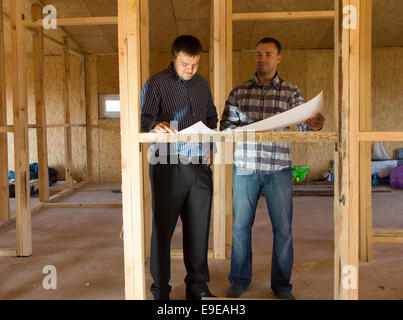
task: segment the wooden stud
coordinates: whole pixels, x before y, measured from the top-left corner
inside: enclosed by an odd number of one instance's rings
[[[236,13],[232,14],[232,21],[258,21],[279,20],[307,20],[314,19],[312,20],[319,19],[334,19],[334,11],[305,11],[301,12],[275,12],[253,13]]]
[[[88,182],[100,183],[100,168],[99,135],[99,116],[98,93],[98,56],[85,56],[85,78],[86,88],[85,92],[86,96],[86,121],[87,125],[86,129],[87,147],[87,160]]]
[[[38,168],[39,188],[39,197],[41,202],[46,202],[49,197],[49,185],[48,162],[47,140],[46,119],[45,103],[44,82],[44,47],[43,28],[41,27],[35,28],[37,33],[33,34],[33,53],[34,75],[34,87],[36,118],[36,123],[41,127],[36,131],[37,137]],[[31,15],[34,20],[41,19],[43,14],[41,6],[37,3],[32,5]]]
[[[210,79],[212,84],[214,101],[220,119],[225,106],[226,94],[226,90],[225,86],[226,82],[226,54],[226,1],[214,0],[212,2],[211,36],[210,45]],[[224,259],[226,252],[226,201],[225,168],[226,170],[225,159],[225,143],[221,139],[217,146],[217,153],[215,156],[217,160],[214,165],[213,209],[214,213],[213,217],[214,225],[213,231],[214,233],[214,258],[219,259]]]
[[[82,84],[80,87],[81,91],[80,92],[80,100],[81,110],[84,110],[85,115],[84,116],[84,121],[88,121],[87,120],[86,87],[85,63],[85,58],[81,56],[80,61],[80,77]],[[85,160],[82,176],[82,180],[87,182],[87,184],[89,180],[88,159],[88,152],[89,150],[87,132],[87,123],[83,124],[72,124],[72,127],[81,127],[85,128],[84,133],[85,137],[83,146],[82,147],[84,150],[85,158],[84,162]]]
[[[29,169],[29,153],[27,97],[25,56],[23,38],[23,28],[21,23],[22,5],[22,1],[11,1],[10,6],[11,41],[12,53],[12,64],[14,69],[12,73],[13,81],[13,100],[14,122],[15,131],[14,138],[15,168],[16,221],[16,232],[17,242],[16,251],[18,256],[30,256],[32,252],[32,236],[31,223]]]
[[[343,299],[358,299],[358,221],[359,203],[358,194],[359,172],[359,148],[358,144],[359,116],[358,112],[359,102],[359,21],[356,29],[343,28],[343,8],[351,4],[359,11],[360,0],[335,0],[335,87],[335,103],[337,127],[340,133],[335,156],[335,196],[334,200],[335,236],[334,281],[334,296],[336,300]]]
[[[232,76],[233,72],[232,68],[233,56],[233,5],[232,0],[226,0],[226,25],[227,23],[226,32],[226,65],[225,94],[227,98],[232,88]],[[231,257],[232,240],[232,219],[233,215],[232,208],[232,171],[233,165],[229,164],[225,166],[225,172],[222,173],[221,177],[225,183],[226,189],[225,195],[226,225],[226,257],[229,258]],[[228,153],[230,148],[226,148]],[[228,156],[226,153],[226,159]]]
[[[65,46],[64,51],[65,74],[64,87],[64,110],[65,122],[66,126],[64,132],[65,159],[65,177],[66,185],[70,187],[73,185],[72,168],[72,148],[71,125],[71,85],[70,62],[70,51],[69,38],[65,36],[64,41]]]
[[[360,18],[361,20],[360,24],[361,28],[360,37],[360,130],[371,130],[371,77],[372,79],[371,66],[372,38],[372,0],[361,2]],[[361,262],[368,262],[372,260],[372,195],[371,172],[371,142],[360,142],[360,188],[359,192],[360,202],[360,235],[359,257]]]
[[[146,296],[145,291],[144,226],[142,186],[142,155],[139,138],[140,126],[140,114],[138,106],[140,105],[141,75],[140,30],[140,9],[138,0],[118,0],[118,13],[119,21],[118,25],[119,35],[119,58],[120,98],[121,112],[120,116],[121,124],[122,175],[123,224],[124,236],[125,291],[126,299],[136,299],[143,300]]]
[[[5,130],[4,132],[0,131],[0,221],[8,221],[10,217],[9,187],[8,174],[8,148],[7,133]],[[6,97],[5,74],[5,66],[4,43],[4,33],[3,16],[1,13],[0,18],[0,127],[4,127],[7,126],[7,114]],[[0,12],[3,13],[3,0],[0,0]]]
[[[152,217],[151,198],[151,187],[149,177],[149,168],[147,156],[149,145],[143,143],[142,148],[143,187],[142,193],[143,192],[144,229],[145,237],[145,258],[150,258],[151,242]],[[141,0],[140,5],[140,13],[141,17],[140,19],[141,25],[140,24],[141,57],[141,82],[143,86],[150,75],[149,56],[149,0]]]

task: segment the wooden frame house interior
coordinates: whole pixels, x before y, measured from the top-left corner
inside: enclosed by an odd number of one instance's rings
[[[291,141],[294,147],[293,158],[311,166],[313,178],[326,168],[330,161],[334,160],[334,228],[333,299],[359,299],[357,276],[351,286],[345,286],[346,267],[359,271],[359,264],[373,261],[372,247],[378,243],[403,243],[403,229],[374,229],[372,223],[371,162],[372,142],[383,141],[390,155],[403,144],[401,74],[393,74],[394,62],[402,68],[403,43],[402,24],[399,14],[403,14],[403,5],[398,1],[390,1],[390,8],[383,8],[380,0],[281,1],[193,0],[80,0],[74,1],[52,0],[0,0],[0,108],[0,220],[5,225],[15,225],[16,248],[0,248],[0,257],[30,257],[33,253],[31,215],[45,208],[76,208],[78,215],[80,208],[121,208],[123,216],[124,280],[125,299],[146,299],[146,263],[150,253],[151,215],[151,198],[148,177],[147,152],[149,143],[173,141],[169,134],[140,133],[140,91],[147,78],[166,67],[169,60],[169,46],[175,36],[187,32],[198,36],[204,48],[200,73],[209,80],[219,118],[224,108],[226,99],[233,86],[250,76],[254,66],[246,62],[253,54],[254,44],[272,30],[286,45],[284,55],[296,61],[292,67],[282,66],[286,75],[299,80],[306,98],[312,98],[324,85],[326,126],[320,132],[273,132],[255,133],[256,141]],[[214,164],[213,227],[213,248],[209,252],[209,259],[229,259],[231,252],[232,190],[232,165],[225,164],[226,157],[231,156],[232,142],[246,140],[248,135],[228,132],[218,132],[210,135],[176,135],[175,141],[188,141],[192,138],[217,142],[219,163]],[[77,192],[89,183],[100,184],[106,181],[121,183],[122,203],[97,202],[71,203],[63,202],[64,197]],[[100,94],[120,94],[120,117],[116,119],[99,117],[99,98]],[[39,197],[33,206],[31,201],[30,162],[38,162]],[[57,29],[46,29],[48,14],[43,14],[43,7],[51,5],[57,9]],[[9,188],[9,170],[15,171],[15,212],[11,215]],[[55,187],[50,187],[48,167],[55,167],[65,184]],[[387,77],[394,89],[374,88],[381,75]],[[172,250],[172,258],[182,258],[181,250]],[[315,146],[323,149],[322,155],[312,156]],[[395,101],[386,95],[397,96]]]

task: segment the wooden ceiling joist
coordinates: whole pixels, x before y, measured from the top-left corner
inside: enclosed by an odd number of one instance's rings
[[[301,20],[314,19],[312,20],[319,19],[334,19],[334,11],[304,11],[300,12],[274,12],[252,13],[232,13],[232,21],[254,21],[275,20]]]
[[[118,25],[118,17],[91,17],[69,18],[57,18],[57,26],[71,26],[106,25]],[[39,20],[35,21],[31,20],[23,20],[22,24],[26,27],[37,27],[43,25],[43,20]]]

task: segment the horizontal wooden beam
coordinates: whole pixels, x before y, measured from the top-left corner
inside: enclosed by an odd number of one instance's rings
[[[14,126],[10,125],[11,126],[1,126],[0,129],[0,133],[10,132],[14,132]]]
[[[72,187],[68,187],[61,191],[55,194],[50,197],[47,203],[54,203],[57,201],[59,201],[64,198],[70,195],[81,188],[86,185],[87,182],[85,181],[80,181],[82,182],[75,183]]]
[[[274,12],[252,13],[232,13],[232,21],[257,21],[278,20],[305,20],[314,19],[312,20],[319,19],[334,19],[334,11],[305,11],[301,12]]]
[[[69,124],[47,124],[46,127],[47,129],[52,128],[64,128],[69,126]],[[29,129],[40,129],[44,126],[36,124],[31,124],[27,127],[29,127]],[[76,128],[81,127],[85,127],[88,125],[84,124],[73,124],[70,126]]]
[[[403,131],[368,131],[366,132],[363,131],[359,132],[358,137],[359,141],[403,141]]]
[[[395,228],[390,228],[386,229],[373,229],[372,236],[373,243],[403,243],[403,229]]]
[[[208,142],[212,141],[217,142],[223,141],[228,142],[240,142],[253,140],[253,142],[288,142],[286,141],[295,142],[336,142],[338,138],[338,134],[335,132],[267,132],[253,133],[255,134],[244,132],[245,133],[225,132],[219,132],[212,134],[174,134],[176,135],[165,133],[139,133],[139,139],[141,143],[162,142]]]
[[[45,39],[50,42],[57,46],[57,47],[62,48],[64,47],[64,44],[56,39],[46,34],[44,34],[44,39]],[[70,53],[77,56],[83,56],[84,54],[84,53],[78,50],[76,50],[70,49]],[[31,31],[33,33],[37,33],[36,30],[31,27],[27,26],[27,30]],[[10,19],[9,13],[3,12],[3,14],[6,18]]]
[[[103,204],[99,203],[44,203],[42,208],[122,208],[122,204],[120,203]]]
[[[16,257],[17,255],[15,247],[14,249],[3,248],[5,249],[0,249],[0,257]]]
[[[57,26],[74,26],[97,25],[117,25],[118,19],[115,15],[110,17],[89,17],[67,18],[57,18]],[[35,21],[31,20],[23,20],[22,25],[26,27],[41,27],[43,24],[43,20],[39,20]]]

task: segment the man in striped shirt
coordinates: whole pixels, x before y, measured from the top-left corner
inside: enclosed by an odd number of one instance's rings
[[[235,298],[240,297],[244,290],[250,285],[252,278],[252,264],[251,231],[253,224],[261,187],[265,196],[273,228],[273,247],[271,277],[271,289],[279,299],[295,299],[291,292],[292,286],[290,282],[293,260],[292,231],[292,178],[290,148],[289,142],[263,143],[252,143],[236,143],[233,172],[233,214],[231,272],[229,278],[231,285],[227,292],[227,297]],[[220,129],[225,130],[243,126],[272,116],[278,113],[284,112],[305,102],[298,88],[281,79],[277,71],[277,67],[281,60],[281,44],[273,38],[264,38],[257,43],[255,56],[256,74],[252,79],[241,84],[232,90],[228,98],[221,120]],[[297,124],[297,130],[302,131],[321,130],[325,118],[319,113],[303,124]],[[274,131],[289,131],[289,127]]]
[[[186,270],[186,299],[197,299],[212,296],[206,283],[210,280],[207,261],[210,218],[213,188],[211,167],[213,150],[210,143],[160,143],[151,145],[149,153],[151,190],[152,194],[152,211],[153,209],[150,269],[154,282],[150,288],[155,300],[168,300],[171,289],[170,283],[170,242],[180,214],[183,226],[183,251]],[[172,45],[172,62],[167,69],[149,78],[143,88],[141,96],[141,125],[144,132],[174,133],[201,121],[211,129],[217,129],[217,114],[208,84],[201,76],[197,75],[202,49],[200,42],[193,36],[184,35],[177,38]],[[210,158],[206,164],[205,158]]]

